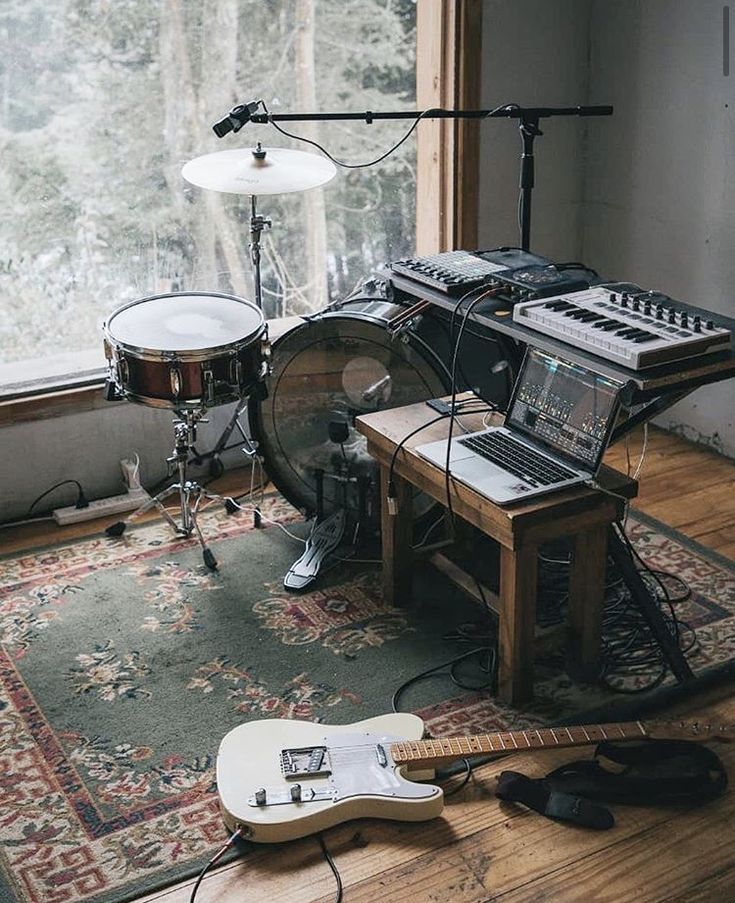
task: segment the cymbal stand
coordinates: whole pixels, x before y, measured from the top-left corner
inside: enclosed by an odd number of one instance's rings
[[[199,422],[203,422],[204,409],[193,409],[184,411],[177,411],[177,418],[173,420],[175,439],[172,455],[167,460],[169,476],[178,475],[178,480],[147,501],[126,519],[115,523],[106,528],[106,533],[110,536],[121,536],[130,523],[155,507],[172,528],[176,534],[188,538],[194,533],[201,546],[205,565],[212,570],[217,569],[217,562],[211,550],[207,545],[197,522],[197,518],[202,500],[217,500],[226,503],[226,499],[221,495],[210,493],[196,481],[188,479],[187,472],[189,456],[196,440],[196,429]],[[179,495],[180,513],[180,524],[173,518],[162,502],[175,493]]]
[[[251,195],[250,237],[250,257],[254,272],[255,303],[262,312],[263,307],[261,275],[261,234],[271,228],[272,220],[257,213],[256,204],[256,195]],[[259,151],[254,149],[253,154],[257,156]]]
[[[256,449],[252,441],[245,432],[240,422],[240,418],[248,403],[248,399],[243,399],[236,407],[228,423],[212,451],[200,454],[194,450],[194,463],[200,464],[204,459],[211,459],[210,474],[215,477],[221,475],[223,469],[219,457],[221,452],[231,447],[227,443],[233,431],[237,428],[247,447],[244,452],[251,457],[256,454]],[[256,195],[251,195],[250,235],[250,258],[253,269],[254,292],[256,305],[262,312],[263,308],[261,270],[261,234],[271,229],[272,223],[271,219],[257,213]],[[252,154],[258,159],[265,159],[266,153],[258,143]]]
[[[256,202],[256,195],[251,195],[250,242],[249,246],[251,263],[254,271],[254,282],[255,302],[259,310],[263,310],[261,270],[261,234],[271,228],[272,220],[257,213]],[[246,445],[244,451],[252,460],[257,454],[257,446],[245,432],[240,422],[240,417],[248,404],[248,399],[243,399],[237,405],[230,420],[213,450],[209,454],[214,460],[218,460],[219,453],[225,449],[230,436],[236,427]],[[265,153],[258,142],[257,148],[252,151],[253,155],[260,159],[265,158]]]

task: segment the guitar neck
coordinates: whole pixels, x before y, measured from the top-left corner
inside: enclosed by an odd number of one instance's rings
[[[564,748],[594,744],[607,740],[619,742],[639,740],[649,736],[643,724],[636,721],[595,725],[537,728],[440,739],[394,742],[390,747],[392,758],[396,765],[410,765],[416,769],[437,767],[459,758],[489,754],[497,754],[536,749]]]

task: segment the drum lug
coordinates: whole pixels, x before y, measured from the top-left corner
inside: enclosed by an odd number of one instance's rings
[[[215,384],[213,371],[208,368],[202,370],[203,395],[205,396],[207,405],[209,406],[213,406],[215,401]]]
[[[170,383],[172,394],[176,397],[180,396],[182,385],[182,378],[180,370],[176,367],[172,367],[169,372],[170,379]]]
[[[111,359],[108,364],[108,369],[104,387],[104,396],[106,401],[117,401],[121,400],[125,397],[119,379],[118,369],[113,364]]]
[[[230,360],[230,381],[240,387],[242,386],[243,373],[242,370],[242,362],[239,357],[235,356]]]
[[[261,342],[261,356],[262,358],[260,378],[263,379],[270,374],[272,369],[271,360],[271,345],[267,333]]]
[[[127,362],[125,358],[118,358],[116,366],[117,374],[117,380],[120,386],[125,386],[129,380],[129,370]]]

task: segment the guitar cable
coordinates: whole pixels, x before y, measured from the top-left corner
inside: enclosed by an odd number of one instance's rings
[[[238,839],[242,839],[242,834],[244,827],[240,826],[220,849],[207,863],[200,872],[193,887],[189,903],[194,903],[196,895],[203,880],[206,875],[235,843]]]
[[[337,891],[335,899],[335,903],[341,903],[343,896],[343,886],[341,877],[333,858],[327,847],[322,834],[318,833],[316,837],[326,861],[333,873],[337,884]]]
[[[195,899],[202,882],[205,877],[224,855],[238,840],[242,840],[244,827],[240,826],[229,838],[226,842],[204,866],[197,877],[190,896],[189,903],[195,903]],[[316,836],[325,859],[334,875],[337,886],[337,892],[334,903],[341,903],[343,896],[343,883],[335,862],[326,845],[322,833],[316,834]]]

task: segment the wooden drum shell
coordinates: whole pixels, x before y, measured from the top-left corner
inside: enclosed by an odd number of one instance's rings
[[[123,393],[132,400],[153,406],[174,409],[195,406],[210,407],[236,401],[251,393],[263,375],[263,338],[232,353],[201,361],[161,360],[142,359],[119,347],[112,350],[118,376],[117,381]],[[179,393],[173,391],[178,380]]]
[[[149,406],[172,409],[206,408],[238,401],[249,395],[265,376],[269,351],[266,323],[255,306],[233,296],[197,293],[179,293],[165,296],[157,296],[127,305],[114,313],[104,326],[104,346],[110,369],[110,378],[120,396]],[[221,346],[181,351],[170,351],[144,347],[139,341],[134,345],[115,337],[110,327],[116,315],[127,308],[164,298],[168,299],[181,296],[225,298],[247,305],[259,313],[260,323],[251,334]]]

